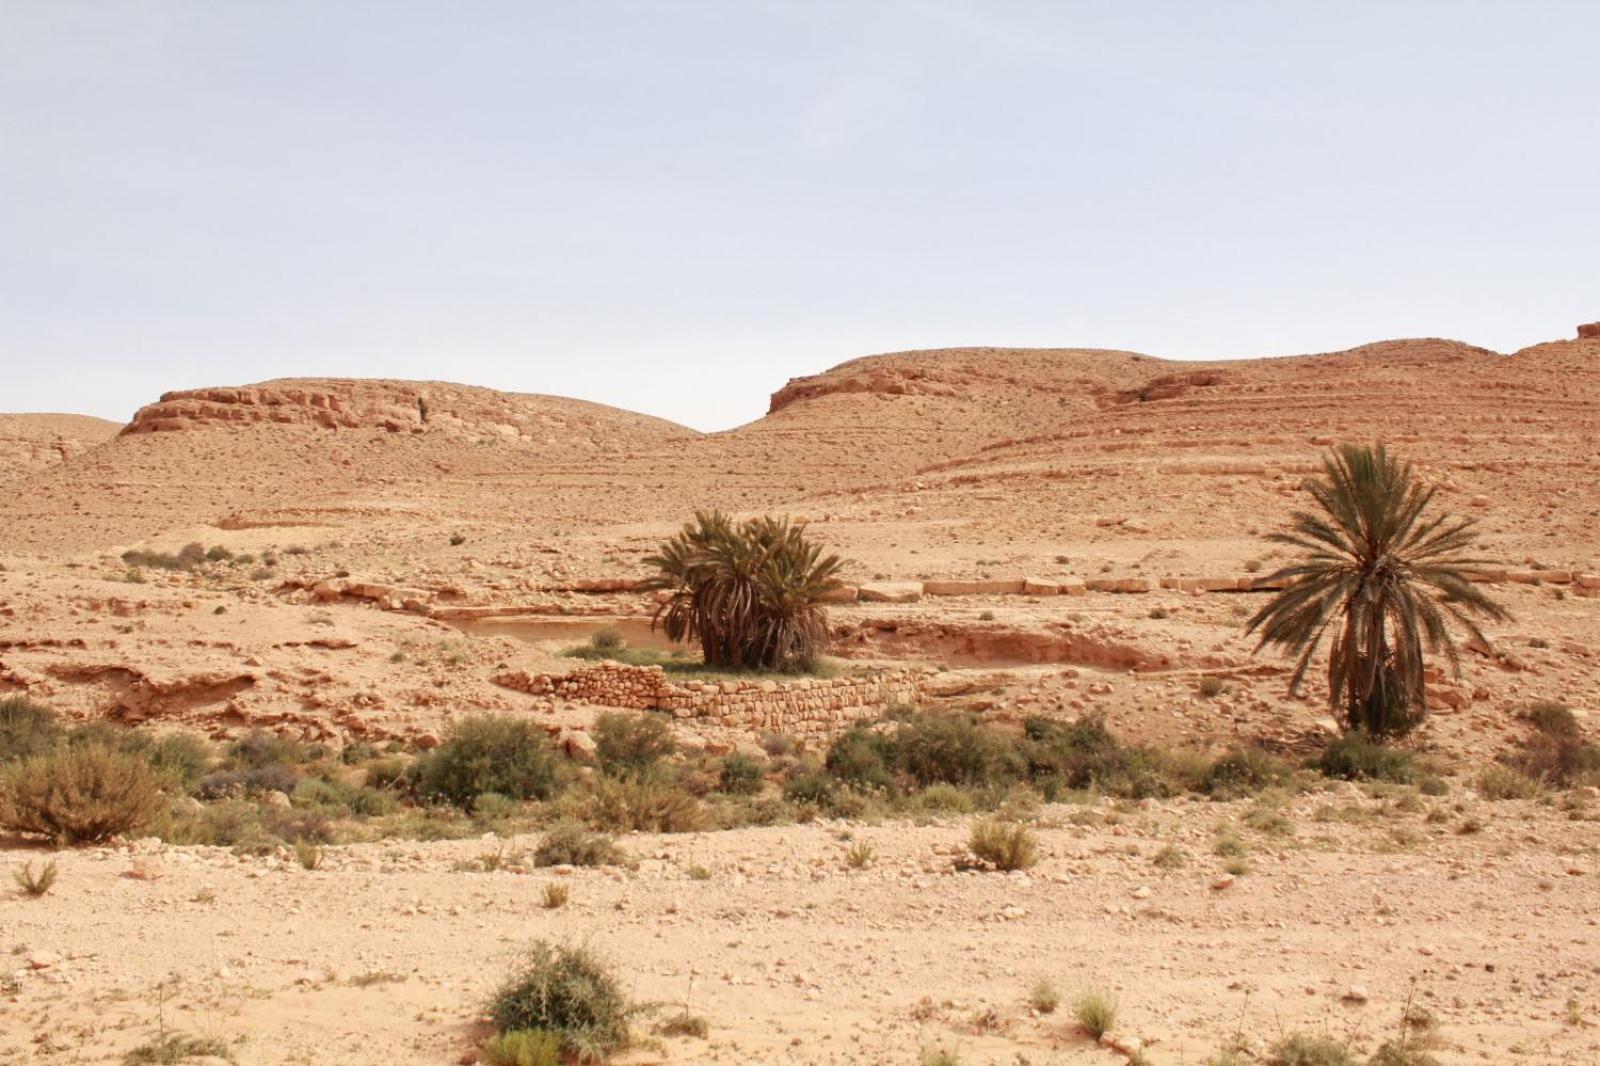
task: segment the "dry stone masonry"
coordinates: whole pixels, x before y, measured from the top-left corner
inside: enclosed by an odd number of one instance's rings
[[[917,703],[924,694],[927,670],[902,670],[839,678],[707,680],[669,680],[661,667],[602,662],[565,674],[505,673],[494,678],[497,684],[533,695],[555,697],[594,705],[668,712],[689,727],[717,727],[742,731],[824,735],[841,732],[860,719],[875,719],[893,705]]]

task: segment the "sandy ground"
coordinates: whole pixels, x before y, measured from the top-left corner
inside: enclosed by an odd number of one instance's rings
[[[1024,998],[1038,979],[1052,980],[1068,1000],[1087,987],[1111,991],[1121,1003],[1117,1032],[1141,1039],[1153,1064],[1197,1063],[1239,1033],[1255,1046],[1297,1029],[1328,1033],[1366,1048],[1395,1033],[1408,996],[1439,1018],[1444,1062],[1592,1063],[1600,1060],[1600,914],[1596,910],[1600,823],[1529,803],[1482,803],[1465,792],[1426,802],[1446,815],[1437,823],[1345,785],[1295,800],[1287,837],[1242,829],[1252,870],[1228,884],[1212,848],[1216,825],[1243,817],[1248,805],[1192,802],[1042,808],[1040,864],[1025,873],[956,872],[967,821],[803,826],[625,839],[639,869],[456,872],[459,861],[530,846],[535,838],[329,847],[322,869],[307,872],[287,856],[243,859],[218,848],[166,848],[154,842],[60,854],[60,883],[45,899],[0,898],[0,928],[13,990],[0,1001],[0,1062],[109,1062],[166,1027],[227,1040],[240,1063],[452,1063],[473,1050],[484,998],[532,938],[588,943],[610,958],[637,999],[688,1008],[711,1021],[709,1040],[673,1039],[623,1058],[632,1062],[914,1063],[922,1048],[949,1047],[969,1063],[1114,1063],[1120,1056],[1075,1033],[1065,1006],[1052,1017],[1032,1013]],[[571,902],[560,911],[541,908],[542,887],[555,879],[571,885]],[[1164,872],[1151,859],[1168,842],[1189,853],[1186,867]],[[845,840],[875,849],[870,868],[848,869]],[[30,850],[7,850],[0,866],[37,858]]]

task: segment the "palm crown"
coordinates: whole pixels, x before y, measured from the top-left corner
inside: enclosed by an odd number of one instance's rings
[[[1324,478],[1306,484],[1321,513],[1296,512],[1288,530],[1268,536],[1273,542],[1302,550],[1302,557],[1269,577],[1287,586],[1249,620],[1247,632],[1260,632],[1259,649],[1270,644],[1298,655],[1289,689],[1297,691],[1325,637],[1329,637],[1328,699],[1350,727],[1380,734],[1406,733],[1425,712],[1424,655],[1443,652],[1458,673],[1460,656],[1448,623],[1457,623],[1475,638],[1487,642],[1474,616],[1503,621],[1510,615],[1471,582],[1482,560],[1468,556],[1474,539],[1474,521],[1432,511],[1437,489],[1418,483],[1409,464],[1390,456],[1384,448],[1344,445],[1324,460]]]

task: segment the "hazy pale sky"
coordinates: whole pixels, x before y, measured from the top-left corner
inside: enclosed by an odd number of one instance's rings
[[[1118,347],[1181,359],[1328,351],[1391,336],[1451,336],[1509,352],[1600,316],[1600,4],[1590,0],[1256,2],[1012,0],[564,0],[560,2],[0,0],[0,411],[67,410],[124,419],[163,390],[308,375],[426,378],[595,399],[714,430],[758,417],[783,381],[870,352],[969,344]]]

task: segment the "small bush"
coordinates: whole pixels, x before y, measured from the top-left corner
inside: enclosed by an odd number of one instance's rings
[[[845,856],[847,867],[854,869],[862,869],[872,864],[876,857],[875,849],[865,842],[857,842],[848,849]]]
[[[1357,1066],[1356,1060],[1345,1045],[1329,1037],[1296,1033],[1285,1037],[1272,1047],[1266,1060],[1267,1066]]]
[[[40,898],[50,891],[57,879],[58,873],[56,862],[51,860],[43,864],[39,872],[35,873],[31,861],[13,871],[13,880],[24,895],[31,898]]]
[[[440,798],[468,811],[477,796],[491,791],[519,800],[547,800],[555,794],[561,782],[560,758],[544,729],[530,720],[478,715],[456,725],[446,742],[424,756],[412,767],[417,790],[424,798]]]
[[[597,762],[604,773],[616,777],[642,777],[653,771],[662,760],[672,755],[677,749],[671,730],[665,719],[647,712],[608,712],[598,715],[591,732],[595,744]]]
[[[1073,1013],[1079,1027],[1085,1033],[1096,1040],[1114,1028],[1118,1009],[1118,1004],[1115,998],[1106,993],[1096,990],[1089,990],[1079,995],[1075,1000],[1073,1006]]]
[[[1032,987],[1027,998],[1029,1007],[1040,1014],[1052,1014],[1058,1009],[1060,1002],[1060,993],[1053,983],[1047,980],[1040,980]]]
[[[1369,1059],[1366,1066],[1440,1066],[1440,1060],[1425,1050],[1402,1041],[1391,1041],[1384,1042]]]
[[[482,1048],[482,1061],[485,1066],[559,1066],[562,1047],[562,1041],[556,1034],[541,1030],[516,1030],[495,1035]]]
[[[753,795],[760,792],[765,782],[765,772],[761,763],[750,756],[735,752],[724,757],[721,763],[718,779],[718,790],[725,793],[737,795]]]
[[[896,758],[895,741],[885,734],[856,726],[840,735],[830,747],[825,759],[826,770],[834,779],[857,788],[889,792],[895,789],[895,781],[891,768]]]
[[[1352,732],[1335,740],[1325,749],[1316,762],[1316,768],[1329,777],[1358,781],[1369,780],[1406,784],[1412,783],[1417,774],[1413,759],[1408,753],[1394,749],[1373,739],[1364,733]]]
[[[695,831],[704,825],[704,817],[700,803],[694,796],[672,783],[651,778],[618,779],[597,777],[587,781],[563,801],[563,807],[577,819],[593,828],[613,832],[633,831],[671,833]]]
[[[217,799],[244,796],[258,796],[268,792],[281,792],[287,795],[295,791],[300,780],[296,770],[288,766],[274,764],[246,769],[217,770],[203,776],[193,787],[193,794],[204,799]]]
[[[1025,826],[992,820],[987,820],[973,825],[967,848],[976,859],[1002,871],[1016,871],[1032,867],[1037,860],[1037,840]]]
[[[15,831],[45,835],[63,844],[101,843],[147,825],[161,810],[161,778],[141,758],[97,745],[64,748],[17,763],[0,776],[0,826]]]
[[[691,1014],[685,1010],[663,1020],[656,1028],[658,1034],[669,1037],[692,1037],[705,1040],[709,1033],[709,1023],[704,1017]]]
[[[1256,793],[1271,787],[1279,787],[1289,782],[1293,775],[1293,769],[1286,763],[1257,747],[1246,747],[1229,751],[1213,762],[1205,774],[1204,789],[1207,793],[1223,798],[1233,798]]]
[[[541,896],[541,904],[546,909],[558,909],[566,906],[570,899],[570,887],[565,884],[551,882],[544,885]]]
[[[493,996],[488,1009],[501,1034],[538,1030],[556,1037],[561,1051],[589,1060],[597,1060],[630,1043],[630,1018],[638,1011],[627,999],[620,983],[599,958],[585,948],[535,943],[518,972]]]
[[[1486,769],[1478,778],[1475,785],[1477,792],[1485,799],[1497,801],[1512,800],[1527,800],[1537,798],[1543,790],[1539,782],[1517,771],[1504,767],[1497,766]]]
[[[190,734],[170,733],[154,739],[145,750],[145,757],[152,767],[169,779],[178,790],[187,791],[195,786],[213,763],[212,748],[203,740]]]
[[[958,786],[940,783],[928,786],[917,797],[917,803],[922,809],[933,812],[954,813],[969,813],[976,807],[972,794]]]
[[[1558,702],[1541,700],[1532,704],[1528,713],[1528,717],[1535,730],[1541,733],[1557,737],[1575,737],[1579,735],[1580,730],[1577,718],[1569,708]]]
[[[173,1066],[195,1058],[229,1058],[231,1053],[227,1043],[215,1037],[202,1038],[180,1033],[167,1033],[154,1040],[131,1050],[122,1059],[123,1066]]]
[[[802,771],[794,775],[784,786],[784,798],[792,803],[825,806],[832,800],[835,790],[835,784],[832,778],[820,771],[812,769]]]
[[[257,729],[229,745],[225,754],[225,763],[231,769],[257,769],[272,766],[295,766],[313,761],[318,753],[310,747],[296,740],[266,731]]]
[[[320,846],[308,840],[297,840],[294,846],[294,852],[296,860],[303,868],[309,871],[316,871],[321,867],[325,854]]]
[[[620,631],[613,627],[608,626],[598,630],[591,635],[589,645],[594,650],[600,652],[609,652],[621,650],[627,644]]]
[[[1153,864],[1162,869],[1169,870],[1183,868],[1188,862],[1188,853],[1181,847],[1174,842],[1169,842],[1156,852],[1152,859]]]
[[[48,752],[56,746],[62,738],[63,732],[51,709],[24,696],[14,695],[0,699],[0,764],[23,759]]]
[[[1200,678],[1197,685],[1199,693],[1206,698],[1212,698],[1221,694],[1226,687],[1223,679],[1213,675],[1205,675]]]
[[[900,765],[913,781],[922,786],[940,783],[968,786],[986,785],[1003,779],[1020,777],[1027,770],[1015,742],[1001,731],[982,726],[974,716],[962,714],[922,714],[900,727],[894,737],[894,748]]]
[[[563,824],[554,828],[541,839],[533,854],[534,864],[538,867],[547,867],[560,865],[590,867],[624,864],[628,857],[608,836],[592,833],[577,825]]]

